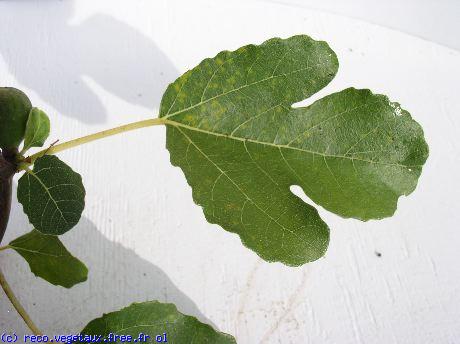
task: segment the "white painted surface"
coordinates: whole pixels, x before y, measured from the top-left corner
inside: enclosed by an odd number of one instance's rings
[[[47,111],[54,125],[51,139],[64,140],[127,122],[156,115],[162,91],[168,83],[203,59],[225,49],[233,49],[248,43],[258,43],[270,37],[305,33],[329,43],[339,56],[341,67],[335,80],[312,99],[349,87],[368,87],[401,103],[423,125],[431,153],[416,190],[411,196],[401,199],[394,218],[364,223],[343,219],[322,210],[321,214],[332,229],[331,245],[325,258],[299,269],[266,263],[240,244],[238,237],[206,222],[200,208],[193,203],[190,190],[181,171],[171,166],[165,146],[165,128],[149,128],[63,153],[59,156],[83,175],[87,191],[87,206],[81,223],[62,238],[69,249],[90,267],[90,280],[69,290],[51,286],[31,275],[25,262],[15,253],[0,252],[0,262],[18,296],[42,329],[49,334],[76,333],[92,318],[137,301],[156,299],[176,303],[181,310],[236,336],[240,343],[458,343],[460,336],[459,192],[460,70],[460,53],[401,33],[355,20],[317,11],[251,1],[107,1],[50,1],[0,1],[0,84],[19,87],[29,94],[34,104]],[[0,298],[0,329],[25,334],[27,330],[2,294]],[[19,206],[15,204],[5,243],[30,229]]]
[[[320,0],[258,0],[266,2],[281,4],[295,7],[315,9],[362,20],[407,33],[459,50],[460,48],[460,41],[458,37],[460,30],[460,1],[456,0],[387,0],[383,1],[379,0]]]

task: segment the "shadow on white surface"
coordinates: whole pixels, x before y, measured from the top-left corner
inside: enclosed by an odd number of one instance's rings
[[[95,14],[78,24],[71,24],[75,1],[25,1],[6,1],[1,3],[0,16],[0,55],[19,83],[34,91],[45,101],[54,107],[60,114],[76,118],[87,123],[103,123],[107,115],[104,105],[83,78],[90,78],[108,92],[130,103],[151,109],[159,106],[162,94],[168,83],[176,77],[178,73],[168,58],[155,44],[151,39],[131,26],[105,14]]]
[[[217,327],[202,314],[195,303],[176,286],[161,268],[139,257],[135,252],[109,240],[101,234],[89,219],[83,217],[79,224],[61,239],[69,251],[86,264],[89,270],[88,280],[69,289],[53,286],[34,276],[25,262],[14,251],[4,252],[0,258],[8,279],[20,299],[37,323],[47,334],[77,333],[92,319],[127,306],[134,302],[156,300],[175,304],[182,313],[195,316],[201,321]],[[30,226],[20,204],[15,200],[4,244],[25,233]],[[6,298],[2,297],[0,304],[0,328],[21,334],[21,329],[16,328],[18,323],[22,323]]]

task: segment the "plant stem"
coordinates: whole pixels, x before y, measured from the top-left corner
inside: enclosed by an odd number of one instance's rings
[[[37,327],[31,319],[14,294],[6,280],[0,268],[0,284],[6,295],[14,307],[22,318],[33,334],[38,335],[42,335],[42,333]]]
[[[27,163],[33,163],[37,159],[45,155],[50,155],[78,146],[97,140],[114,135],[129,131],[152,126],[165,124],[165,120],[162,118],[155,118],[136,122],[110,129],[86,136],[82,137],[69,141],[50,147],[32,155],[26,159]]]
[[[2,246],[0,247],[0,251],[6,250],[12,248],[8,245],[4,246]]]

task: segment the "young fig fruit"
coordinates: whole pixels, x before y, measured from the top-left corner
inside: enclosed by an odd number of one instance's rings
[[[0,87],[0,149],[8,149],[17,148],[22,141],[24,137],[26,125],[30,111],[32,107],[31,103],[27,96],[21,91],[15,88],[9,87]]]

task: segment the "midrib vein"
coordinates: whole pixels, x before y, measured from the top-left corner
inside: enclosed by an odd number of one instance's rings
[[[170,125],[177,128],[178,127],[184,128],[188,130],[193,131],[224,138],[231,139],[245,143],[245,142],[249,142],[263,145],[273,147],[279,149],[284,149],[293,150],[320,156],[327,158],[336,158],[345,159],[353,161],[359,161],[371,164],[381,165],[388,166],[394,166],[403,168],[420,167],[420,165],[405,165],[394,163],[377,162],[375,161],[364,159],[349,156],[339,155],[327,154],[320,152],[309,150],[303,148],[295,147],[287,145],[278,145],[274,143],[261,141],[249,138],[243,138],[210,131],[194,127],[181,123],[170,120],[165,119],[164,122],[166,125]]]
[[[50,192],[48,188],[37,175],[33,171],[29,170],[28,172],[27,170],[28,176],[32,175],[40,184],[48,195],[52,201],[54,203],[57,210],[60,214],[65,223],[68,224],[68,222],[58,205],[57,201],[54,199]],[[38,171],[36,172],[38,173],[42,170]]]
[[[33,250],[20,247],[12,246],[10,247],[16,250],[23,251],[39,255],[41,255],[55,258],[59,258],[67,256],[65,255],[59,255],[47,253],[45,253],[41,251]]]

